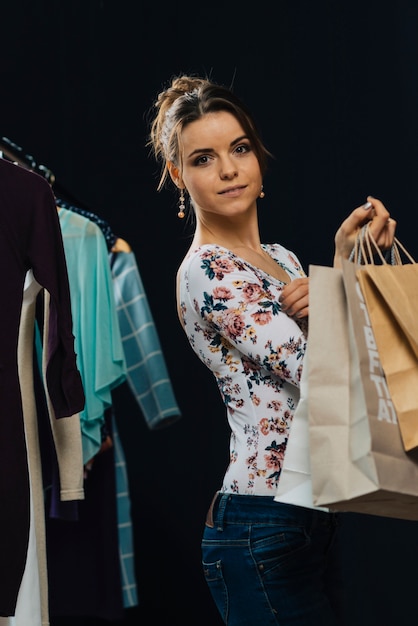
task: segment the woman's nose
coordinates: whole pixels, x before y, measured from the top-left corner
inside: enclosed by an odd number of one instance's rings
[[[222,180],[228,180],[233,178],[237,176],[238,172],[236,167],[234,163],[230,160],[228,159],[229,160],[224,160],[221,165],[220,172],[220,176]]]

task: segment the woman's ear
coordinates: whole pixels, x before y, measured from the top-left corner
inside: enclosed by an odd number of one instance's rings
[[[181,177],[179,168],[172,163],[173,162],[168,162],[167,164],[167,168],[171,178],[175,185],[179,188],[184,188],[183,182]]]

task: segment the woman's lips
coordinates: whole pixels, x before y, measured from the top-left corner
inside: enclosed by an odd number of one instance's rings
[[[238,196],[245,190],[245,186],[235,186],[226,189],[220,192],[219,191],[220,195],[225,195],[229,197],[234,197]]]

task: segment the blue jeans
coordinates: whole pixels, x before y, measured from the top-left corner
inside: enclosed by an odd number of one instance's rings
[[[338,513],[332,513],[276,502],[271,497],[228,494],[217,493],[209,510],[202,540],[202,559],[205,578],[213,598],[225,624],[229,626],[339,626],[343,625],[342,576],[336,564],[339,558],[333,551],[338,524]]]

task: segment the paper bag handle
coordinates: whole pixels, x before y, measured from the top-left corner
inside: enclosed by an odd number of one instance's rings
[[[376,264],[376,252],[379,257],[382,264],[399,265],[403,264],[401,252],[403,253],[410,263],[417,263],[401,242],[395,237],[392,245],[389,251],[389,262],[380,249],[370,231],[370,221],[360,230],[356,238],[355,244],[349,258],[357,264]]]

